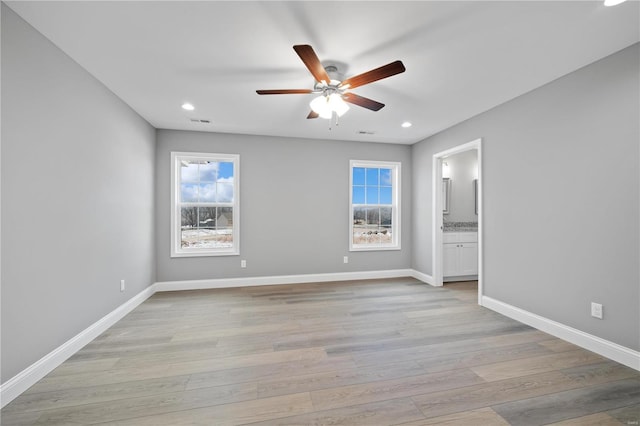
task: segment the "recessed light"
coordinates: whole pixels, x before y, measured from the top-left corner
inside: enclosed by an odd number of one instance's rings
[[[622,3],[627,0],[605,0],[604,3],[605,6],[614,6]]]
[[[183,105],[182,103],[182,108],[189,111],[193,111],[195,108],[192,104],[188,103],[184,103]]]
[[[406,121],[401,124],[401,126],[404,128],[408,128],[412,126],[412,123],[407,121]]]

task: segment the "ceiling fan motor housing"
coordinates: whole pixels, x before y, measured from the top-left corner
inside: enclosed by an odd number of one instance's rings
[[[337,66],[333,65],[328,65],[324,68],[331,79],[331,80],[342,81],[344,78],[344,74],[339,72]]]
[[[328,65],[324,67],[331,80],[326,85],[321,82],[315,82],[314,87],[314,91],[321,93],[327,96],[332,94],[337,93],[341,94],[345,89],[339,89],[339,85],[344,77],[343,74],[339,73],[337,67],[333,65]]]

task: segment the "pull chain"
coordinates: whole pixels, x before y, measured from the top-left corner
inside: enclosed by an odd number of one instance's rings
[[[333,130],[332,129],[332,123],[335,123],[335,127],[338,127],[339,125],[339,117],[336,112],[337,111],[332,111],[332,117],[330,121],[329,131]]]

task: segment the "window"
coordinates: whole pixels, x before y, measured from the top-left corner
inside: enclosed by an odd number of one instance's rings
[[[400,249],[400,163],[394,162],[370,161],[361,161],[351,160],[350,165],[350,251],[367,250],[383,250]]]
[[[175,153],[171,153],[172,172],[171,257],[196,256],[239,255],[239,194],[238,189],[239,155],[200,153]]]

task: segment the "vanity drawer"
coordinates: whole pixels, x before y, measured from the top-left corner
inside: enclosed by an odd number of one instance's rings
[[[478,241],[477,232],[443,232],[443,243],[459,243],[476,242]]]
[[[443,243],[454,243],[459,242],[458,239],[458,233],[454,232],[444,232],[443,235]]]

